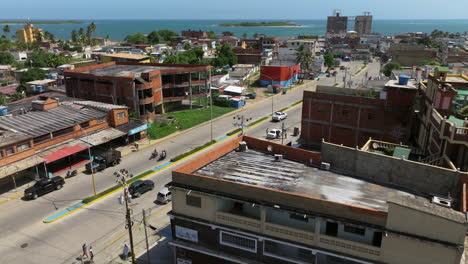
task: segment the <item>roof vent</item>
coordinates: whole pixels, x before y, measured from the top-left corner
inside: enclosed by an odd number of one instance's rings
[[[279,154],[275,154],[274,157],[274,161],[279,162],[283,161],[283,155]]]
[[[321,165],[321,169],[328,171],[330,170],[330,163],[328,163],[322,162]]]
[[[451,208],[452,200],[451,198],[446,198],[437,196],[433,196],[432,201],[432,203],[448,208]]]

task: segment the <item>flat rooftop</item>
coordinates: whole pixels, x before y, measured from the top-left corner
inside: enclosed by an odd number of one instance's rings
[[[128,65],[113,65],[105,67],[91,70],[83,71],[83,73],[96,75],[97,76],[126,76],[132,74],[139,76],[143,73],[151,72],[159,70],[170,69],[175,67],[158,66]]]
[[[145,55],[132,54],[126,53],[114,53],[110,54],[107,54],[102,56],[109,57],[117,58],[128,59],[133,59],[138,60],[149,59],[149,56]]]
[[[450,75],[446,77],[446,82],[450,82],[450,83],[454,82],[459,83],[464,83],[468,84],[468,79],[463,78],[461,75],[457,76],[450,76]]]
[[[406,85],[403,85],[399,84],[399,80],[389,80],[385,85],[385,86],[398,88],[411,89],[418,89],[416,81],[410,79]]]
[[[332,172],[310,167],[302,163],[285,159],[280,162],[275,162],[273,156],[256,150],[249,150],[246,152],[239,152],[233,151],[195,171],[194,174],[232,181],[240,183],[294,193],[327,200],[334,202],[384,211],[388,211],[387,198],[398,196],[407,197],[415,197],[415,195],[402,191]]]

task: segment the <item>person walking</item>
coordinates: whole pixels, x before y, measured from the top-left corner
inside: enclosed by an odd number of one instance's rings
[[[90,259],[91,263],[93,263],[94,254],[92,248],[92,246],[89,247],[89,251]]]
[[[82,252],[83,250],[82,257],[84,257],[88,258],[89,256],[88,257],[87,247],[85,243],[82,245]]]

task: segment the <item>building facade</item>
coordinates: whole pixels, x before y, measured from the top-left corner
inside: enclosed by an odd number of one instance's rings
[[[355,160],[352,155],[361,155],[361,167],[369,166],[362,157],[372,155],[368,160],[375,162],[380,156],[367,151],[326,143],[325,154],[307,151],[249,137],[241,136],[185,164],[172,172],[172,181],[169,185],[173,199],[170,215],[173,240],[169,243],[174,247],[174,263],[202,264],[207,263],[243,263],[296,264],[365,263],[415,264],[421,263],[460,264],[463,259],[464,245],[467,222],[464,214],[453,209],[430,203],[424,195],[396,186],[412,175],[403,169],[412,164],[389,156],[387,162],[393,162],[402,169],[393,173],[395,185],[388,185],[378,172],[372,181],[354,178],[335,172],[334,169],[348,169],[342,166],[350,163],[348,159]],[[454,179],[456,172],[450,171],[433,180],[442,180],[446,177],[452,177],[450,183],[440,188],[427,182],[419,187],[418,191],[433,191],[439,193],[449,189],[454,192],[458,186]],[[439,173],[444,170],[417,163],[417,169],[429,169]],[[331,169],[323,164],[324,159],[335,164],[327,163]],[[361,175],[353,169],[357,176]]]
[[[145,120],[153,117],[157,113],[164,113],[181,104],[183,100],[190,100],[199,97],[205,97],[209,94],[211,73],[210,66],[198,65],[155,64],[151,63],[112,62],[83,68],[64,72],[67,96],[112,104],[129,106],[140,118]]]
[[[38,41],[38,39],[36,39],[40,36],[42,40],[43,38],[43,30],[41,29],[35,28],[34,24],[28,23],[22,29],[18,29],[16,32],[17,38],[19,42],[32,43]]]
[[[372,32],[372,23],[373,17],[369,14],[371,13],[364,13],[366,14],[360,16],[356,16],[355,20],[355,24],[354,29],[357,33],[359,35],[367,34],[371,34]]]
[[[282,61],[272,61],[269,65],[265,65],[261,66],[260,79],[260,86],[267,86],[269,85],[281,88],[282,87],[289,87],[293,82],[297,81],[299,74],[300,66],[294,62]]]
[[[347,31],[348,17],[344,16],[340,16],[342,15],[338,12],[336,12],[335,11],[334,16],[329,16],[327,19],[327,35],[337,35],[335,34],[342,35],[347,33]]]

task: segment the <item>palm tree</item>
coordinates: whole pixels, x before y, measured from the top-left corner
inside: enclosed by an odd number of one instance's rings
[[[3,28],[3,31],[7,37],[8,40],[8,35],[10,32],[10,26],[9,25],[5,25]]]
[[[37,43],[39,43],[43,41],[44,39],[44,35],[41,33],[43,32],[37,31],[34,33],[34,37]]]
[[[305,47],[306,46],[302,45],[295,51],[297,51],[296,56],[296,63],[301,64],[301,68],[305,70],[310,69],[311,64],[313,61],[314,57],[310,49]]]
[[[71,40],[74,44],[75,43],[78,41],[78,34],[76,30],[73,30],[71,33]]]
[[[79,41],[82,43],[84,43],[85,38],[84,29],[82,28],[80,28],[78,32],[79,36]]]

